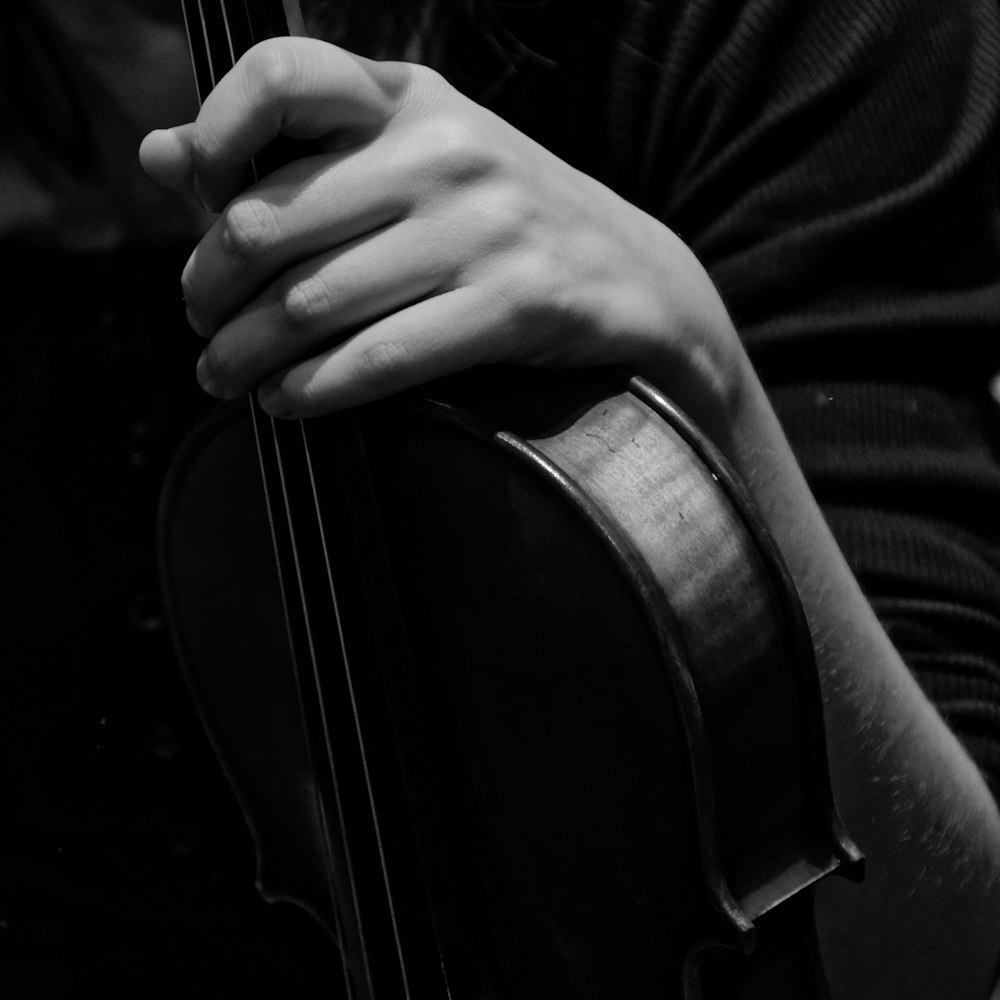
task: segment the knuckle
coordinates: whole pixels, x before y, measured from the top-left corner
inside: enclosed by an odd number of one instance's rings
[[[427,65],[419,63],[411,65],[408,93],[412,100],[418,100],[424,109],[440,109],[454,106],[457,90],[439,70]]]
[[[413,139],[412,153],[418,161],[418,166],[440,180],[453,185],[469,185],[495,173],[498,168],[498,160],[490,145],[484,142],[473,124],[460,115],[437,115],[423,124]]]
[[[287,328],[292,332],[313,330],[330,318],[333,308],[333,298],[325,282],[316,275],[289,281],[279,289],[278,295]]]
[[[210,129],[206,128],[199,122],[192,131],[189,149],[193,177],[204,177],[210,175],[213,169],[218,152],[218,143],[217,138]]]
[[[255,45],[244,55],[244,67],[247,80],[260,98],[267,104],[285,97],[299,73],[299,62],[294,45],[290,44],[288,39],[272,39]]]
[[[294,411],[303,415],[318,415],[331,409],[328,391],[319,383],[310,379],[288,379],[282,387],[287,405]]]
[[[488,235],[490,245],[496,249],[520,246],[525,255],[542,256],[543,252],[533,237],[537,210],[517,186],[511,184],[491,185],[487,190],[479,191],[469,206],[469,218],[475,220],[478,229]]]
[[[382,386],[392,386],[408,365],[408,353],[404,345],[397,341],[376,341],[363,346],[356,357],[355,368],[359,379],[374,390]]]
[[[436,105],[447,91],[452,89],[440,73],[428,66],[418,63],[397,63],[392,66],[398,71],[384,76],[380,82],[383,91],[400,109],[410,106]]]
[[[558,283],[557,270],[559,266],[547,249],[536,247],[519,247],[516,253],[508,255],[504,261],[504,273],[508,287],[517,291],[518,295],[528,301],[540,300],[545,301],[550,297],[551,291]]]
[[[224,212],[222,222],[222,239],[226,247],[237,257],[250,260],[266,256],[277,244],[281,235],[274,209],[260,198],[248,197],[233,202]]]
[[[440,72],[430,66],[419,63],[411,63],[407,65],[409,84],[412,89],[419,90],[426,93],[450,90],[450,86]]]
[[[465,192],[455,200],[456,216],[461,227],[461,238],[466,244],[476,247],[476,258],[506,267],[517,266],[519,261],[526,261],[527,265],[546,270],[559,265],[561,246],[551,246],[553,241],[538,207],[520,193],[513,184],[485,184],[474,190]]]

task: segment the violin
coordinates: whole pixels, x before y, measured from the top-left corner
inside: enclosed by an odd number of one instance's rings
[[[821,962],[811,934],[810,899],[816,883],[834,873],[859,878],[863,859],[840,823],[830,788],[818,679],[808,627],[782,558],[741,484],[706,437],[651,384],[616,371],[563,374],[497,366],[458,375],[394,399],[306,422],[272,420],[252,401],[221,404],[195,429],[175,460],[160,507],[160,562],[172,632],[194,701],[255,840],[261,895],[305,907],[331,935],[331,993],[353,1000],[575,1000],[825,996]],[[288,30],[285,5],[275,0],[183,0],[196,75],[203,96],[247,47]]]

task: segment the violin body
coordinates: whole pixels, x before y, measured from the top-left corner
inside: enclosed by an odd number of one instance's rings
[[[194,434],[176,461],[161,511],[161,565],[175,639],[199,710],[254,835],[264,897],[291,900],[313,912],[333,937],[331,980],[347,998],[491,1000],[637,1000],[744,995],[731,983],[772,973],[713,973],[716,954],[773,956],[779,942],[753,949],[769,919],[832,871],[857,870],[860,856],[841,828],[830,796],[816,671],[801,610],[773,545],[725,464],[683,416],[646,384],[603,372],[562,376],[500,368],[459,376],[414,395],[296,426],[308,439],[312,543],[299,538],[292,584],[278,588],[250,419],[239,404],[223,406]],[[288,646],[289,590],[316,584],[329,592],[306,606],[306,640]],[[799,948],[790,997],[823,995],[811,954]]]

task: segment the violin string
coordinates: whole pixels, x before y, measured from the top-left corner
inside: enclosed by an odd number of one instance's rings
[[[364,738],[346,638],[330,561],[321,503],[304,421],[298,421],[302,451],[305,460],[324,562],[331,609],[334,617],[359,753],[390,923],[405,997],[409,1000],[410,993],[397,913],[390,881],[384,843],[376,805],[369,761]],[[330,726],[321,693],[320,667],[315,651],[309,616],[309,606],[298,561],[298,550],[293,537],[292,550],[295,560],[301,600],[310,652],[310,661],[314,674],[314,688],[317,693],[316,704],[336,798],[345,852],[349,863],[350,853],[337,785]],[[289,530],[294,537],[292,510],[281,457],[282,451],[275,419],[269,416],[275,457],[277,461]],[[349,864],[349,874],[359,931],[362,926],[357,901],[357,890]],[[363,934],[359,934],[362,948],[367,968],[367,954]],[[282,2],[283,14],[287,17],[287,3]],[[255,405],[253,411],[255,418],[259,415]]]
[[[320,691],[319,669],[310,617],[304,577],[299,559],[299,551],[295,539],[294,519],[291,512],[291,501],[275,419],[267,417],[285,511],[304,625],[304,632],[308,645],[318,712],[320,717],[327,762],[343,850],[351,900],[358,929],[358,935],[365,978],[371,994],[373,990],[371,967],[363,929],[359,894],[353,868],[339,784],[333,759],[329,727]],[[317,801],[328,859],[328,888],[332,895],[336,891],[333,875],[333,863],[329,832],[330,825],[322,795],[318,795]],[[263,468],[264,464],[262,445],[264,437],[260,432],[259,422],[260,412],[255,399],[251,396],[250,404]],[[341,943],[344,939],[339,916],[339,909],[335,902],[333,910]],[[350,978],[345,964],[344,973],[351,993]],[[338,632],[343,646],[343,638],[338,616]],[[287,600],[287,594],[282,586],[283,600]],[[291,629],[290,617],[286,616],[286,621]]]
[[[397,952],[405,998],[411,997],[395,904],[391,887],[384,843],[376,805],[370,768],[362,728],[355,687],[350,667],[333,576],[321,504],[304,420],[299,422],[303,450],[308,470],[330,595],[342,644],[341,649],[349,695],[361,759],[368,802],[374,830],[382,877],[394,940]],[[324,718],[324,733],[329,731]]]
[[[364,925],[346,825],[346,813],[343,807],[331,736],[332,731],[323,698],[319,659],[316,652],[308,598],[296,540],[291,498],[282,456],[283,450],[275,418],[268,416],[274,455],[276,461],[296,574],[305,635],[309,648],[309,661],[312,668],[316,710],[320,720],[320,726],[343,849],[365,975],[370,990],[374,989],[369,955],[363,930]],[[330,604],[338,638],[345,679],[347,683],[355,729],[376,840],[394,940],[406,997],[410,997],[393,901],[389,887],[383,847],[373,797],[369,770],[360,723],[342,617],[330,566],[318,491],[303,421],[297,421],[308,477],[326,570]],[[333,878],[333,860],[329,842],[329,820],[320,794],[318,802],[328,853],[328,886],[332,896],[336,892]],[[251,412],[256,423],[262,414],[251,396]],[[259,180],[256,165],[251,164],[254,180]]]
[[[366,978],[371,986],[371,975],[357,890],[330,738],[330,729],[320,692],[319,666],[309,613],[309,606],[295,538],[291,499],[275,419],[269,417],[273,457],[278,471],[285,518],[293,554],[305,635],[308,645],[318,712],[327,753],[326,757],[337,810],[351,896],[356,919]],[[331,603],[334,612],[362,768],[390,921],[405,995],[410,995],[395,906],[390,885],[384,845],[374,798],[373,787],[344,633],[325,540],[321,506],[304,425],[300,425],[303,451],[306,462],[325,562]],[[328,870],[329,890],[333,899],[335,891],[329,832],[329,821],[320,795],[317,802],[329,861]],[[216,70],[204,10],[197,1],[213,87],[220,75]],[[251,398],[251,415],[262,471],[266,470],[260,424],[261,412]],[[229,65],[235,64],[237,57],[226,3],[220,4],[230,58]],[[277,551],[277,534],[274,521],[274,510],[265,473],[264,478],[265,499],[273,540]],[[280,585],[289,629],[291,625],[286,589],[282,581]],[[343,939],[338,909],[334,904],[333,910],[339,936]],[[244,6],[251,39],[253,34],[248,2]]]
[[[294,529],[291,511],[291,501],[287,488],[274,418],[268,418],[271,425],[271,440],[276,466],[278,470],[285,516],[295,558],[295,568],[313,669],[314,680],[318,679],[318,669],[305,596],[304,582],[294,540]],[[217,65],[206,14],[201,0],[194,0],[200,31],[196,30],[186,2],[181,4],[194,67],[199,66],[194,49],[199,36],[209,79],[198,83],[214,87],[223,73]],[[331,783],[336,801],[336,808],[341,821],[341,839],[344,846],[346,871],[354,909],[366,978],[371,992],[371,972],[365,943],[356,883],[343,818],[338,784],[332,758],[328,752]],[[265,435],[261,434],[260,417],[255,399],[251,394],[250,401],[251,419],[261,468],[267,517],[276,554],[278,546],[274,507],[268,480],[264,451]],[[223,20],[225,35],[230,54],[230,66],[236,63],[236,55],[227,7],[224,0],[219,4]],[[332,862],[328,819],[322,796],[318,796],[317,803],[328,860]],[[279,572],[279,586],[285,613],[286,625],[291,632],[287,587]],[[332,909],[339,942],[343,950],[345,940],[338,907],[335,901]],[[342,965],[348,1000],[355,994],[346,961]],[[333,863],[327,864],[329,893],[334,900]],[[323,719],[325,741],[329,751],[329,732]],[[317,695],[317,701],[322,707],[322,699]]]
[[[302,451],[305,460],[317,527],[319,532],[331,608],[334,616],[360,759],[388,912],[405,997],[409,1000],[410,991],[396,907],[391,886],[382,831],[374,796],[374,789],[347,644],[334,580],[321,503],[305,423],[298,421]],[[333,750],[330,739],[331,730],[322,697],[317,697],[317,706],[321,719],[321,728],[326,744],[328,761],[333,772]],[[315,685],[317,691],[321,690],[317,657],[312,656],[312,665],[316,674]],[[274,418],[270,418],[274,435],[275,451],[280,464],[280,452]],[[285,19],[289,20],[289,8],[298,6],[282,0]],[[291,512],[289,507],[288,518],[291,527]],[[308,607],[304,593],[303,606]],[[343,837],[347,849],[346,830]],[[356,891],[352,879],[352,893]]]
[[[344,863],[358,935],[365,978],[371,992],[373,979],[365,940],[359,895],[344,818],[344,812],[336,770],[330,750],[329,728],[323,711],[319,683],[319,670],[304,578],[296,542],[292,503],[275,419],[269,415],[266,419],[271,434],[263,435],[261,425],[263,415],[252,392],[249,398],[251,420],[257,449],[273,546],[277,558],[279,545],[272,499],[273,484],[266,472],[268,465],[264,456],[265,440],[270,440],[274,464],[277,469],[284,515],[295,571],[295,578],[313,678],[316,703],[320,708],[327,764],[344,856]],[[326,859],[327,885],[339,946],[344,950],[345,938],[336,892],[330,822],[323,794],[317,794],[315,798]],[[234,66],[238,58],[227,3],[223,0],[220,5],[224,26],[225,37],[229,50],[229,65]],[[279,570],[279,584],[292,658],[296,655],[291,639],[293,626],[289,606],[289,597],[283,576]],[[349,1000],[354,992],[344,951],[342,969]],[[243,9],[248,37],[253,38],[252,22],[248,6],[244,2]],[[259,180],[256,164],[251,161],[251,171],[255,182]],[[312,760],[313,768],[318,767],[318,761]]]

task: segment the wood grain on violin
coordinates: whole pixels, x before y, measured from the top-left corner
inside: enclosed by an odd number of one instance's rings
[[[331,932],[331,990],[360,1000],[750,997],[782,983],[787,997],[823,995],[807,941],[809,887],[833,871],[857,871],[861,857],[841,828],[830,795],[818,685],[808,630],[779,555],[727,466],[683,416],[647,384],[605,372],[566,376],[497,368],[459,376],[407,397],[307,423],[273,421],[246,404],[222,406],[192,437],[176,463],[163,503],[161,554],[175,637],[198,707],[257,841],[261,892],[306,906]],[[241,49],[280,30],[281,3],[192,3],[185,4],[202,93]]]

